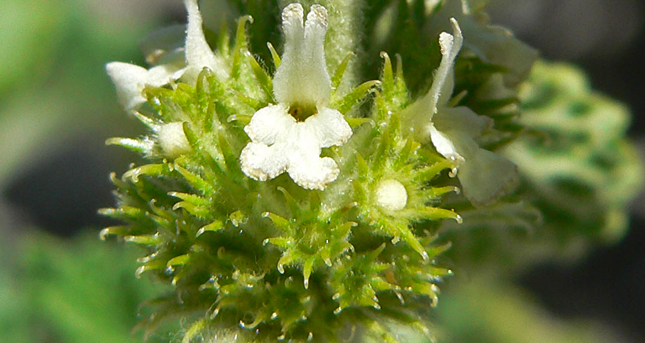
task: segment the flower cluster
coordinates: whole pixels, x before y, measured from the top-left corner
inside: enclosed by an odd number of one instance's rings
[[[150,329],[174,314],[197,319],[186,331],[184,341],[237,337],[238,342],[284,341],[343,341],[348,327],[357,340],[398,341],[397,325],[413,327],[418,336],[433,338],[426,309],[437,304],[439,283],[453,272],[441,266],[441,255],[451,246],[441,235],[445,222],[461,223],[465,219],[456,212],[484,209],[505,201],[504,197],[514,192],[519,179],[517,166],[497,152],[522,132],[514,111],[517,85],[533,61],[533,52],[507,35],[474,20],[472,10],[458,1],[442,1],[442,6],[429,4],[420,24],[427,25],[424,54],[412,54],[410,47],[390,47],[397,56],[396,68],[385,51],[377,71],[368,70],[371,49],[380,49],[378,38],[361,46],[357,42],[375,32],[378,23],[365,23],[365,30],[347,24],[354,14],[340,11],[334,0],[306,7],[294,2],[281,10],[281,30],[285,40],[281,56],[269,45],[269,52],[255,51],[247,36],[275,29],[269,21],[248,26],[250,16],[240,18],[234,39],[224,29],[212,45],[206,38],[197,0],[183,0],[189,16],[184,44],[159,44],[151,69],[115,62],[106,65],[123,106],[150,129],[151,133],[139,139],[117,138],[108,141],[142,153],[151,163],[136,166],[114,181],[119,205],[102,213],[126,221],[125,225],[106,228],[102,236],[116,235],[147,249],[139,270],[173,286],[175,292],[163,297],[146,323]],[[492,42],[527,58],[521,63],[511,65],[486,46]],[[413,21],[411,5],[404,1],[398,10],[402,24]],[[272,55],[275,73],[271,74],[258,56]],[[343,31],[352,37],[337,44],[329,39],[343,39],[337,30],[350,27],[358,32]],[[428,74],[429,90],[411,81]],[[425,61],[411,69],[409,60],[422,55]],[[404,70],[418,71],[418,75],[404,78]],[[468,78],[462,70],[477,71],[477,77]],[[469,42],[469,32],[484,31]],[[380,72],[379,81],[364,76]],[[353,43],[354,55],[342,50]],[[357,77],[369,80],[355,86]]]
[[[285,36],[285,52],[273,79],[274,95],[278,104],[265,107],[255,113],[245,131],[252,141],[241,152],[241,166],[245,174],[254,179],[262,181],[273,178],[286,171],[297,184],[307,189],[316,189],[323,190],[327,184],[337,178],[339,171],[337,164],[329,157],[320,157],[321,149],[346,143],[353,133],[340,111],[327,107],[331,91],[331,81],[326,67],[323,44],[328,22],[326,8],[313,4],[303,26],[304,9],[300,4],[295,3],[286,7],[282,12],[283,29]]]
[[[466,106],[452,107],[449,103],[454,89],[454,63],[463,44],[463,36],[457,21],[453,18],[451,22],[454,29],[453,35],[444,32],[440,34],[439,41],[442,57],[440,65],[436,71],[432,85],[428,93],[408,108],[405,115],[408,128],[422,141],[431,141],[438,152],[445,157],[456,162],[452,175],[457,175],[462,186],[465,196],[475,205],[485,205],[493,203],[517,181],[518,176],[516,167],[512,162],[493,152],[480,148],[475,140],[492,125],[492,119],[477,114]]]

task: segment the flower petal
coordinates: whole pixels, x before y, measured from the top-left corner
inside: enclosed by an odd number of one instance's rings
[[[275,178],[286,170],[288,160],[285,145],[277,144],[270,147],[261,143],[250,142],[242,151],[240,156],[241,168],[245,175],[259,181],[264,181]]]
[[[273,145],[276,141],[277,137],[288,135],[291,130],[296,123],[296,120],[288,114],[288,108],[283,104],[276,105],[268,106],[257,111],[253,116],[249,124],[244,129],[244,130],[254,143],[263,143],[267,145]]]
[[[331,90],[331,81],[326,68],[324,53],[324,39],[327,29],[327,11],[323,6],[313,5],[308,15],[306,24],[303,26],[304,11],[301,5],[293,2],[282,11],[283,29],[285,36],[285,47],[281,63],[275,74],[273,82],[274,88],[274,94],[278,102],[292,105],[298,103],[324,105],[329,98]]]
[[[334,160],[328,157],[321,158],[317,157],[302,156],[302,159],[295,163],[290,164],[287,171],[295,183],[306,189],[313,189],[324,190],[327,184],[335,180],[339,173],[339,169]]]
[[[324,104],[329,99],[331,91],[331,80],[326,67],[326,62],[324,52],[324,45],[328,24],[328,13],[324,6],[317,5],[312,5],[305,24],[305,48],[304,52],[308,55],[306,60],[308,72],[309,82],[307,91],[311,93],[310,97],[315,98],[316,104]]]
[[[118,62],[111,62],[106,65],[106,70],[115,85],[119,102],[129,111],[134,110],[147,100],[142,93],[146,85],[158,87],[168,84],[171,79],[176,79],[182,71],[178,66],[169,64],[157,66],[147,70],[142,67],[126,63]]]
[[[460,153],[455,145],[453,141],[454,138],[447,135],[438,130],[433,124],[430,124],[429,129],[431,141],[439,153],[446,158],[462,163],[464,161],[464,157]],[[475,148],[477,148],[476,143],[475,144]]]
[[[454,63],[459,52],[463,44],[463,36],[460,27],[455,19],[451,17],[451,21],[454,31],[454,35],[443,32],[440,34],[439,41],[442,57],[440,65],[436,71],[432,85],[430,90],[426,96],[428,99],[430,107],[433,109],[433,113],[437,113],[437,106],[440,104],[446,104],[452,95],[454,86]]]
[[[283,9],[282,16],[282,26],[285,37],[285,55],[288,55],[300,52],[304,41],[304,27],[303,23],[304,15],[304,10],[301,4],[297,3],[291,3]]]
[[[469,135],[457,130],[452,130],[441,132],[442,136],[449,140],[458,155],[462,157],[462,160],[458,167],[458,172],[457,176],[461,184],[465,196],[474,206],[485,206],[491,204],[513,187],[519,178],[516,166],[509,160],[493,152],[480,148],[474,140]]]
[[[186,61],[190,68],[185,76],[189,78],[194,78],[205,67],[209,68],[220,78],[226,78],[228,75],[224,61],[213,52],[205,38],[202,26],[203,22],[198,5],[197,0],[183,0],[188,13],[188,21],[186,35],[185,51]]]
[[[145,68],[127,63],[117,62],[111,62],[106,65],[106,71],[115,85],[118,99],[122,106],[129,111],[136,109],[138,106],[146,101],[142,94],[143,89],[147,80],[148,72]]]
[[[146,84],[155,87],[160,87],[168,84],[171,80],[175,80],[181,77],[181,75],[186,68],[181,68],[176,65],[166,64],[154,67],[148,70]]]
[[[460,27],[455,19],[451,17],[451,21],[454,31],[454,35],[443,32],[440,34],[439,41],[442,57],[440,64],[435,73],[431,88],[425,96],[413,103],[406,112],[408,119],[407,126],[413,129],[425,126],[428,121],[432,121],[438,110],[441,105],[446,105],[452,96],[454,85],[454,63],[459,52],[463,44],[463,37]],[[429,131],[425,130],[421,130],[416,134],[423,140],[428,138]]]
[[[477,137],[481,135],[483,131],[490,127],[492,124],[492,119],[487,117],[478,115],[469,108],[463,106],[455,108],[447,107],[440,108],[438,113],[434,117],[433,122],[438,131],[445,132],[455,130],[457,130],[471,137]]]
[[[304,124],[308,126],[318,139],[320,147],[324,148],[336,145],[341,145],[347,142],[352,135],[352,129],[339,111],[325,107],[318,107],[318,113],[306,119]]]
[[[513,188],[519,180],[519,177],[516,165],[507,159],[493,152],[483,149],[477,149],[475,153],[471,156],[465,156],[466,161],[460,166],[458,177],[461,183],[465,197],[475,206],[483,206],[490,205],[500,197]]]
[[[321,152],[319,140],[309,126],[300,122],[296,128],[289,137],[289,142],[287,143],[289,147],[288,158],[289,161],[287,171],[295,183],[306,189],[316,189],[323,190],[327,184],[333,181],[337,178],[339,172],[339,168],[333,159],[327,157],[321,158],[320,155]]]
[[[294,97],[292,93],[297,90],[301,81],[300,73],[303,68],[298,65],[302,59],[301,57],[304,43],[304,28],[303,24],[304,10],[302,6],[298,3],[293,3],[284,8],[282,15],[282,26],[285,40],[283,53],[280,65],[276,71],[273,81],[274,91],[275,98],[281,103],[292,103]]]

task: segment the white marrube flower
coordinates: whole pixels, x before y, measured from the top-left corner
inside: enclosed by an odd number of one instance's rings
[[[320,157],[321,149],[345,143],[352,136],[352,130],[339,111],[326,107],[331,91],[331,81],[326,68],[324,53],[324,40],[327,29],[327,10],[319,5],[312,5],[303,25],[304,10],[300,4],[294,3],[287,6],[282,13],[282,24],[285,37],[285,50],[280,64],[273,79],[274,96],[278,103],[262,108],[254,114],[250,122],[244,129],[252,141],[243,149],[240,157],[242,170],[248,176],[256,180],[263,181],[274,178],[286,171],[295,183],[306,189],[323,189],[338,177],[339,169],[334,160],[328,157]]]
[[[197,0],[183,0],[188,13],[188,23],[186,27],[186,37],[184,46],[173,51],[168,55],[177,55],[181,58],[171,59],[166,63],[147,69],[136,65],[119,62],[111,62],[106,65],[106,70],[116,87],[117,95],[120,102],[128,111],[132,111],[146,101],[142,93],[143,89],[147,86],[159,87],[168,84],[171,80],[184,79],[188,81],[195,79],[196,75],[205,67],[210,68],[218,77],[223,78],[228,76],[223,59],[212,51],[205,38],[202,26],[202,18],[198,7]]]
[[[509,185],[517,180],[517,168],[512,162],[490,151],[480,148],[474,139],[482,134],[491,124],[491,119],[478,115],[466,106],[453,107],[448,104],[454,90],[454,64],[457,56],[463,44],[463,37],[460,27],[455,19],[451,19],[454,30],[454,35],[444,32],[440,34],[439,40],[442,57],[440,64],[434,75],[433,83],[428,93],[412,105],[406,112],[408,125],[422,142],[430,140],[441,155],[456,162],[457,166],[455,171],[464,191],[464,195],[475,205],[487,205],[503,194]]]

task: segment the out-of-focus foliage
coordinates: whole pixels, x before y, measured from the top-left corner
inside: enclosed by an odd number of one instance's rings
[[[136,128],[129,128],[129,119],[120,115],[112,87],[104,71],[105,62],[118,58],[129,59],[137,55],[139,41],[155,25],[156,17],[117,17],[106,2],[78,0],[2,0],[0,4],[0,40],[3,44],[0,54],[0,143],[3,152],[0,167],[0,189],[4,198],[7,186],[45,156],[71,141],[88,137],[107,137],[112,127],[136,133]],[[100,242],[94,233],[72,240],[63,240],[39,233],[21,220],[23,216],[8,205],[13,199],[1,198],[0,203],[0,252],[3,262],[0,268],[0,341],[21,343],[50,342],[141,342],[141,335],[131,335],[132,328],[138,322],[137,309],[141,302],[154,296],[157,292],[144,280],[133,280],[133,271],[136,257],[131,251]],[[78,176],[90,171],[78,170]],[[167,341],[153,338],[154,342]]]
[[[3,48],[0,52],[0,61],[4,67],[0,69],[0,94],[11,88],[15,88],[17,84],[24,85],[39,79],[39,74],[46,73],[50,70],[54,61],[51,57],[56,50],[56,46],[61,42],[64,21],[59,20],[65,13],[64,9],[55,1],[42,2],[37,0],[14,1],[8,0],[0,3],[0,21],[3,25],[3,30],[0,30],[0,39],[3,43]]]
[[[440,335],[439,342],[452,343],[589,343],[618,342],[618,338],[613,334],[609,328],[595,321],[559,318],[540,307],[539,303],[527,292],[512,284],[501,279],[493,273],[483,273],[478,275],[472,275],[469,280],[462,280],[442,296],[442,304],[437,312]]]
[[[556,248],[560,245],[565,247],[580,239],[593,242],[614,242],[622,237],[627,229],[628,205],[642,189],[643,177],[643,165],[633,145],[626,137],[631,115],[624,105],[592,90],[588,80],[582,71],[570,65],[540,63],[535,66],[532,76],[521,93],[523,114],[520,120],[529,130],[522,140],[515,142],[506,149],[506,154],[516,162],[526,179],[526,196],[544,213],[550,244]]]
[[[3,153],[3,161],[0,165],[0,185],[17,170],[25,168],[30,160],[40,157],[52,147],[72,139],[94,135],[107,137],[112,127],[118,126],[131,132],[137,132],[132,128],[128,129],[129,121],[121,115],[115,99],[114,92],[104,71],[105,62],[115,59],[130,59],[139,55],[137,44],[151,29],[156,18],[143,17],[135,21],[130,18],[116,18],[101,1],[65,0],[2,0],[0,4],[0,38],[3,43],[0,59],[0,142]]]
[[[625,137],[631,115],[624,105],[592,90],[583,72],[569,65],[541,62],[536,64],[529,80],[523,85],[520,97],[522,101],[520,123],[526,128],[522,137],[506,146],[502,153],[518,165],[523,182],[516,193],[509,198],[512,203],[498,204],[491,208],[477,209],[459,212],[465,217],[464,225],[458,226],[446,222],[447,237],[455,243],[450,255],[464,264],[501,263],[504,267],[521,266],[555,258],[576,258],[596,244],[614,243],[623,236],[628,228],[628,205],[642,189],[643,177],[643,165],[632,143]]]
[[[141,318],[137,317],[139,304],[156,296],[161,290],[159,284],[155,287],[147,279],[134,279],[132,271],[136,263],[136,254],[133,250],[100,242],[95,235],[82,235],[72,240],[65,240],[42,234],[35,234],[24,237],[19,250],[20,254],[17,261],[17,270],[2,268],[0,293],[3,301],[0,311],[0,325],[2,329],[3,341],[19,343],[47,342],[84,343],[141,342],[141,335],[131,335],[132,329]],[[168,338],[160,335],[150,337],[149,342],[165,342]]]
[[[28,308],[26,295],[20,291],[20,286],[11,271],[4,266],[0,270],[0,299],[2,299],[2,304],[0,307],[0,330],[3,334],[3,338],[10,342],[25,343],[32,342],[33,334],[28,315],[29,311]]]

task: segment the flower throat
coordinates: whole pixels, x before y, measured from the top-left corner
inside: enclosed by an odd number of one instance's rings
[[[318,113],[318,110],[315,104],[294,103],[290,106],[289,110],[289,114],[294,118],[295,118],[297,122],[304,122],[308,118]]]

